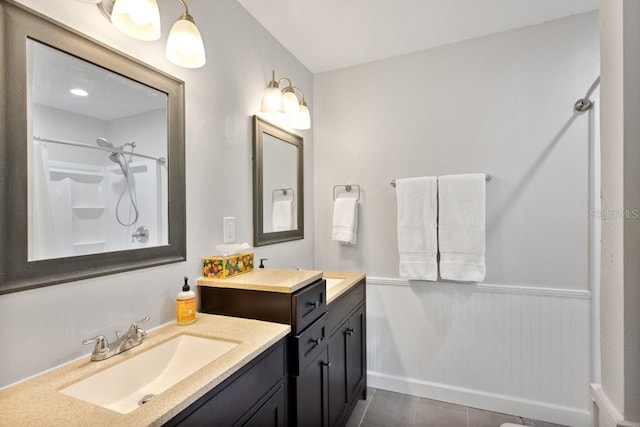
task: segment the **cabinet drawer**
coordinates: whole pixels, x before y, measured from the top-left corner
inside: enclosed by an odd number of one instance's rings
[[[295,334],[302,331],[316,319],[326,312],[326,281],[322,279],[310,285],[293,295],[292,305],[293,315],[292,332]]]
[[[365,280],[363,280],[352,287],[349,291],[332,302],[329,308],[328,325],[329,333],[333,333],[333,332],[357,306],[365,301]]]
[[[328,335],[328,331],[326,326],[327,316],[328,315],[324,314],[301,334],[293,336],[293,345],[294,355],[297,356],[292,365],[292,374],[296,375],[318,354],[326,347]]]

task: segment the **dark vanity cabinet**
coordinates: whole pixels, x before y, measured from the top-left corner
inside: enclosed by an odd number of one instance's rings
[[[330,366],[328,378],[328,398],[329,426],[344,426],[355,405],[359,398],[366,399],[366,324],[365,281],[362,280],[330,304],[328,312],[328,326],[329,332],[328,355]]]
[[[277,322],[290,324],[292,331],[287,340],[287,359],[288,425],[303,427],[328,427],[341,426],[345,424],[358,398],[366,398],[365,303],[365,285],[363,279],[329,305],[326,302],[326,285],[324,279],[320,279],[292,293],[288,293],[204,286],[199,287],[201,312]]]
[[[165,426],[195,427],[206,426],[243,426],[266,427],[285,427],[287,423],[286,362],[286,343],[284,338],[250,362],[226,380],[203,396],[168,422]]]
[[[307,427],[328,425],[327,410],[327,371],[329,363],[327,355],[327,323],[326,288],[324,279],[319,279],[297,291],[290,293],[200,286],[201,312],[240,317],[290,324],[292,331],[287,342],[289,401],[289,424]]]

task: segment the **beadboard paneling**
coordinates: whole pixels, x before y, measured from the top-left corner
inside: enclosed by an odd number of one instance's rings
[[[589,425],[590,325],[590,292],[583,290],[478,284],[410,282],[398,279],[367,278],[367,324],[368,378],[371,386],[567,425]]]

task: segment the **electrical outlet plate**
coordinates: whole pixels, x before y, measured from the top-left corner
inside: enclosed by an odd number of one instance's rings
[[[235,217],[223,217],[223,243],[231,243],[235,241]]]

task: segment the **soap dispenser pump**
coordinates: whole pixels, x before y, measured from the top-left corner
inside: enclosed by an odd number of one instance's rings
[[[178,325],[187,325],[195,322],[196,315],[195,296],[195,292],[190,290],[190,286],[188,284],[188,277],[184,276],[184,284],[181,292],[179,292],[176,298],[176,320]]]

